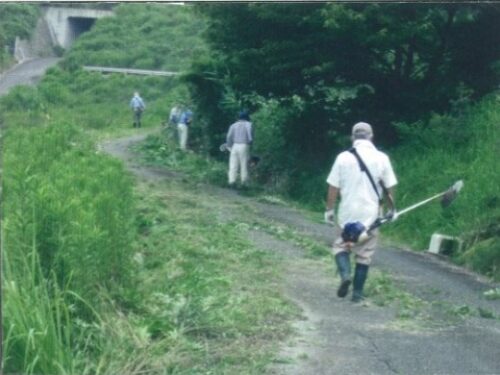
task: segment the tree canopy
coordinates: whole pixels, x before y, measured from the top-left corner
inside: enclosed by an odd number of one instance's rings
[[[462,100],[478,98],[495,88],[499,77],[500,43],[500,6],[493,4],[385,4],[286,3],[266,4],[250,3],[246,4],[198,4],[199,13],[206,16],[208,24],[206,38],[211,47],[211,56],[205,66],[198,64],[198,69],[206,74],[208,69],[239,95],[255,93],[264,97],[291,97],[296,94],[304,100],[308,119],[314,119],[314,127],[321,123],[323,135],[330,129],[342,130],[360,118],[375,123],[383,141],[389,144],[397,142],[397,134],[391,122],[414,121],[433,111],[439,112],[449,110],[453,104]]]

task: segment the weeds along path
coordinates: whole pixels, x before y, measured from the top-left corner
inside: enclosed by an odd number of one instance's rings
[[[376,255],[367,286],[371,302],[360,305],[336,298],[337,279],[330,258],[323,255],[332,237],[329,228],[319,222],[315,223],[304,213],[281,204],[273,204],[263,199],[244,197],[233,191],[216,187],[201,186],[199,190],[200,201],[205,201],[208,209],[215,211],[220,222],[235,220],[245,224],[243,231],[257,247],[277,253],[287,270],[282,277],[282,292],[302,309],[303,318],[293,323],[295,333],[282,347],[274,364],[268,368],[268,373],[277,375],[358,374],[500,374],[500,300],[486,300],[483,293],[494,286],[475,276],[430,257],[390,247],[381,247]],[[129,147],[143,139],[144,134],[106,142],[102,146],[105,151],[123,160],[139,180],[150,181],[172,178],[184,178],[179,174],[159,168],[151,168],[135,162]]]

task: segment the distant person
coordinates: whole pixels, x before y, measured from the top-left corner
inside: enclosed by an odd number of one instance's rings
[[[169,124],[176,127],[180,119],[180,117],[182,113],[182,108],[177,104],[175,104],[172,108],[169,115]]]
[[[381,199],[384,194],[394,221],[397,217],[394,204],[392,188],[398,183],[390,161],[386,154],[378,150],[372,142],[373,134],[372,128],[368,123],[361,122],[354,125],[352,131],[353,146],[350,150],[342,152],[337,156],[327,180],[329,186],[328,191],[325,215],[325,222],[335,224],[335,202],[340,198],[338,213],[335,229],[336,238],[333,247],[333,252],[341,280],[337,295],[342,298],[347,295],[351,281],[350,253],[354,254],[356,262],[353,282],[352,302],[358,302],[363,299],[363,290],[378,238],[378,231],[374,230],[369,238],[364,242],[358,243],[344,242],[341,233],[346,224],[360,222],[366,229],[379,217]]]
[[[145,104],[143,100],[140,96],[138,92],[134,92],[134,94],[130,102],[130,108],[132,108],[133,112],[133,127],[136,128],[140,128],[141,126],[141,120],[142,114],[145,109]]]
[[[167,132],[172,138],[175,137],[175,132],[177,132],[177,128],[182,112],[182,108],[179,104],[175,104],[170,111],[169,115],[168,122],[166,125]]]
[[[193,117],[193,113],[189,108],[185,108],[187,109],[183,110],[178,122],[177,129],[178,127],[179,142],[181,150],[187,150],[188,132],[189,126],[191,125]]]
[[[226,145],[230,152],[228,178],[229,186],[234,186],[237,180],[238,170],[240,173],[241,184],[244,185],[248,182],[249,177],[248,170],[250,155],[250,147],[253,142],[253,130],[249,115],[247,111],[240,111],[238,115],[238,120],[229,127],[226,138]]]

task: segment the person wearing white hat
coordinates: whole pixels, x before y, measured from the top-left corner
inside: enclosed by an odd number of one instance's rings
[[[352,281],[353,285],[352,302],[360,302],[363,297],[363,289],[367,276],[372,257],[375,251],[378,235],[375,229],[373,236],[363,243],[345,243],[341,236],[342,229],[348,223],[359,222],[367,228],[377,219],[381,208],[381,197],[385,196],[389,206],[389,210],[394,213],[393,219],[397,217],[394,204],[393,189],[397,182],[389,157],[377,149],[372,142],[373,132],[371,125],[364,122],[357,122],[352,129],[352,135],[353,147],[337,156],[327,180],[328,186],[327,202],[325,213],[325,222],[335,225],[336,238],[332,249],[340,276],[341,280],[337,295],[342,298],[347,295]],[[354,253],[356,264],[354,278],[351,282],[350,253]],[[341,199],[338,209],[338,215],[335,215],[335,206],[337,199]]]

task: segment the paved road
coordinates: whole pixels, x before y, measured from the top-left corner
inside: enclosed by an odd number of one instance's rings
[[[284,292],[303,309],[305,320],[296,324],[297,337],[282,349],[282,359],[287,364],[277,365],[271,370],[271,374],[287,375],[392,374],[425,375],[436,374],[471,375],[483,374],[500,375],[500,320],[481,318],[478,313],[479,309],[492,313],[500,318],[500,301],[487,300],[482,293],[498,285],[487,281],[481,277],[454,266],[429,254],[422,254],[382,245],[377,251],[372,269],[384,269],[402,289],[421,299],[428,305],[418,318],[400,319],[397,312],[389,307],[359,306],[336,297],[337,277],[329,270],[310,260],[298,257],[290,262],[287,281]],[[302,234],[330,244],[332,240],[331,230],[328,226],[312,222],[297,210],[284,207],[252,202],[259,217],[265,217],[277,223],[285,223]],[[459,310],[467,312],[464,316],[453,315]],[[287,251],[286,258],[292,259]]]
[[[248,233],[250,239],[258,247],[275,253],[282,258],[287,270],[283,282],[282,289],[286,296],[302,309],[303,318],[294,323],[295,333],[282,347],[276,363],[266,370],[269,375],[380,375],[393,374],[416,375],[446,374],[459,375],[500,375],[500,320],[480,318],[476,312],[479,307],[500,315],[500,302],[484,299],[483,292],[495,286],[478,276],[452,266],[431,256],[417,254],[392,247],[382,246],[378,251],[373,269],[386,269],[404,290],[429,302],[429,307],[421,317],[402,319],[394,306],[358,305],[336,297],[337,278],[333,273],[331,263],[308,257],[307,252],[290,240],[276,238],[262,230],[251,229]],[[226,221],[232,218],[264,221],[271,225],[286,225],[302,234],[329,243],[332,235],[329,226],[313,222],[299,211],[283,206],[263,203],[247,197],[243,197],[230,190],[203,185],[200,189],[200,201],[217,202],[217,206],[209,208],[223,213]],[[145,137],[138,135],[105,143],[104,150],[127,162],[127,166],[141,179],[176,178],[175,174],[162,169],[145,167],[136,162],[128,149],[131,144],[141,141]],[[450,309],[466,305],[473,314],[462,316],[450,316]],[[437,300],[444,302],[444,306],[430,304]],[[211,198],[202,200],[205,193]]]
[[[0,76],[0,96],[8,93],[13,86],[20,85],[31,85],[36,84],[48,68],[55,65],[61,58],[38,58],[36,59],[26,61],[14,67]]]

